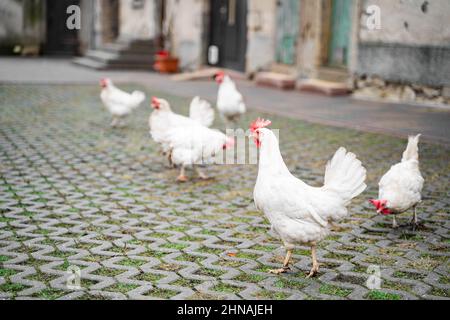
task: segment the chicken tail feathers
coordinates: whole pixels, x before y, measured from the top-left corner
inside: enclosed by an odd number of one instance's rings
[[[201,97],[195,96],[191,102],[190,106],[189,117],[192,119],[197,121],[204,126],[209,127],[213,124],[215,115],[214,114],[214,110],[209,102],[200,98]]]
[[[403,151],[402,161],[414,160],[418,160],[419,159],[418,148],[419,139],[421,135],[422,134],[419,134],[415,136],[409,136],[407,146],[404,152]]]
[[[139,91],[133,91],[131,95],[131,103],[130,105],[132,109],[139,107],[146,98],[145,94],[143,92]]]
[[[345,148],[341,147],[336,152],[332,159],[328,162],[326,167],[324,188],[328,190],[333,190],[341,196],[345,203],[347,203],[352,199],[360,194],[366,189],[367,185],[365,184],[366,174],[366,170],[362,165],[361,161],[357,159],[355,154],[348,152]]]

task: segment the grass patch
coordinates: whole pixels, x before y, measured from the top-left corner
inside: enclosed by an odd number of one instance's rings
[[[276,300],[284,300],[289,297],[288,296],[286,293],[280,292],[276,292],[265,290],[260,290],[256,295],[256,297],[261,299]]]
[[[162,245],[159,247],[165,248],[178,250],[182,250],[190,246],[186,244],[176,243],[167,243]]]
[[[244,273],[240,275],[237,277],[233,279],[235,280],[244,282],[257,283],[258,283],[267,278],[263,276],[255,274],[248,274]]]
[[[371,300],[400,300],[401,298],[401,296],[397,294],[384,292],[383,291],[373,290],[366,295],[367,298]]]
[[[319,288],[319,293],[324,294],[338,296],[342,297],[346,297],[353,291],[350,289],[348,289],[335,286],[331,285],[325,284]]]
[[[237,294],[244,289],[241,287],[231,285],[223,283],[220,283],[216,285],[212,288],[215,291],[229,293]]]
[[[139,267],[146,263],[146,261],[134,259],[127,258],[122,260],[118,263],[119,265],[135,267]]]
[[[47,289],[42,290],[32,296],[40,298],[47,300],[54,300],[59,298],[65,295],[65,293],[64,291],[51,288],[47,288]]]
[[[150,296],[165,299],[169,299],[177,294],[179,292],[175,291],[166,289],[157,288],[155,288],[143,295],[148,296]]]
[[[136,289],[136,288],[140,286],[132,284],[130,284],[118,283],[114,285],[107,288],[105,288],[109,291],[115,292],[119,292],[125,294],[129,291]]]

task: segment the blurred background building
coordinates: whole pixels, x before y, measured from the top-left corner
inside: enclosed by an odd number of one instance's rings
[[[262,83],[287,88],[310,85],[340,88],[348,85],[358,96],[403,101],[446,103],[450,95],[450,1],[442,0],[239,0],[1,0],[0,5],[0,46],[3,53],[19,47],[23,54],[36,52],[46,55],[78,55],[74,62],[93,68],[152,68],[154,53],[163,48],[179,58],[181,71],[194,71],[209,65],[240,71]],[[81,13],[81,30],[68,30],[65,26],[67,17],[66,8],[73,4],[80,5]]]

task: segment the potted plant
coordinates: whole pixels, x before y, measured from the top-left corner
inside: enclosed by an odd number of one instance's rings
[[[154,69],[159,72],[164,73],[174,73],[178,72],[178,69],[179,59],[171,56],[169,51],[167,50],[161,50],[156,53],[155,58]]]
[[[162,73],[174,73],[178,72],[179,64],[179,58],[175,57],[170,54],[170,50],[173,32],[173,21],[172,17],[171,10],[168,10],[169,14],[162,29],[163,29],[161,37],[162,44],[163,50],[158,51],[155,55],[154,60],[155,60],[154,67],[155,70]]]

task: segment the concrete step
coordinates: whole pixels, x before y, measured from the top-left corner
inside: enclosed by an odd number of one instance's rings
[[[102,50],[89,50],[86,54],[86,56],[98,60],[104,61],[113,64],[120,63],[135,64],[133,63],[151,65],[154,63],[154,56],[149,54],[144,54],[128,53],[121,53],[113,52]]]
[[[294,76],[280,73],[270,72],[258,72],[255,76],[254,80],[257,85],[269,86],[285,90],[291,90],[295,88],[296,84],[296,79]]]
[[[86,57],[79,57],[81,58],[76,58],[72,60],[73,63],[86,67],[98,70],[103,70],[107,68],[107,65],[103,62],[99,61]]]
[[[316,78],[322,80],[332,82],[346,82],[350,79],[350,75],[346,69],[340,68],[322,67],[318,70]]]
[[[316,79],[308,79],[300,81],[297,85],[297,89],[301,91],[314,92],[323,94],[331,96],[345,95],[349,95],[351,93],[351,89],[346,83],[338,82],[333,82]]]

